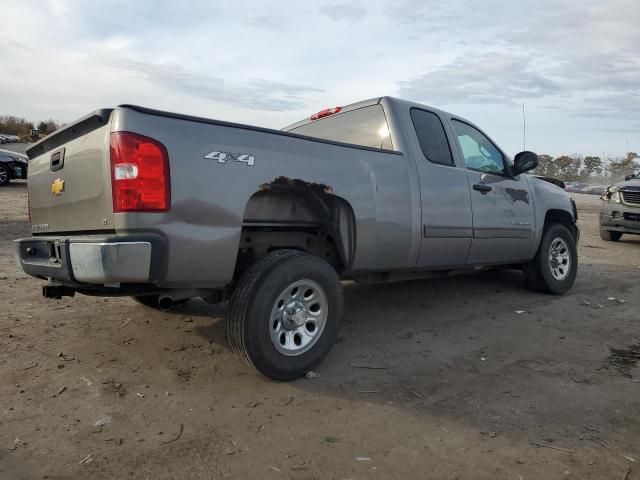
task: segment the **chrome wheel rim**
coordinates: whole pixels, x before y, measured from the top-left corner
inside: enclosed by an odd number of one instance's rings
[[[278,352],[288,356],[298,356],[310,350],[320,338],[325,327],[328,313],[328,303],[326,295],[322,287],[316,281],[305,279],[294,282],[284,289],[277,297],[272,309],[269,321],[270,338]]]
[[[5,167],[0,166],[0,184],[1,184],[5,183],[8,179],[8,172],[3,168]]]
[[[549,251],[549,267],[553,277],[559,281],[566,279],[570,272],[571,268],[571,258],[569,248],[567,244],[563,239],[558,237],[552,241]]]

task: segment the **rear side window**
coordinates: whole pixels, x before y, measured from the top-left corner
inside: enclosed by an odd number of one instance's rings
[[[329,140],[353,144],[382,149],[393,149],[392,143],[386,118],[382,105],[374,105],[336,114],[311,122],[289,131],[299,134]]]
[[[424,155],[430,162],[445,165],[452,165],[454,164],[448,140],[441,121],[437,115],[431,112],[413,108],[411,111],[412,120],[421,149]]]

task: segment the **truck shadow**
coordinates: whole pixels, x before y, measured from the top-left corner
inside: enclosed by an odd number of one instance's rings
[[[549,431],[579,435],[583,424],[610,417],[609,408],[629,395],[635,384],[616,385],[626,380],[607,371],[599,372],[607,355],[602,351],[602,319],[606,314],[608,327],[623,333],[630,328],[623,316],[603,309],[619,307],[612,305],[597,310],[582,305],[583,299],[602,296],[604,287],[617,288],[621,295],[627,287],[611,284],[615,269],[595,272],[596,267],[584,267],[571,294],[560,297],[534,293],[524,287],[521,272],[501,271],[440,279],[376,285],[345,284],[345,314],[337,344],[316,371],[321,377],[280,384],[248,371],[242,377],[242,382],[264,382],[274,390],[285,389],[367,403],[391,404],[419,415],[453,418],[486,432],[525,430],[549,435]],[[195,329],[198,334],[226,348],[224,322]],[[208,307],[193,306],[189,314],[204,313]],[[610,404],[597,406],[601,395],[610,399]],[[632,426],[640,431],[640,421]],[[616,394],[609,393],[615,383]]]
[[[385,284],[361,284],[351,281],[344,281],[345,309],[337,346],[355,339],[358,345],[366,350],[366,338],[374,338],[383,334],[389,347],[397,342],[404,348],[407,343],[402,341],[420,333],[430,332],[437,326],[451,328],[457,323],[473,321],[466,310],[471,308],[473,317],[485,315],[492,316],[492,305],[510,298],[549,298],[532,292],[524,287],[521,272],[508,270],[472,274],[436,279],[407,281]],[[212,305],[199,300],[193,300],[170,311],[175,314],[224,320],[227,303]],[[217,321],[209,325],[196,327],[196,332],[211,342],[226,345],[224,321]],[[375,356],[376,346],[372,344],[371,354]]]

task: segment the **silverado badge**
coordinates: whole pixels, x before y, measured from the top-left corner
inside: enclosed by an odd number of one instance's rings
[[[53,182],[51,186],[51,190],[52,194],[56,196],[60,195],[64,191],[65,185],[65,181],[59,178]]]

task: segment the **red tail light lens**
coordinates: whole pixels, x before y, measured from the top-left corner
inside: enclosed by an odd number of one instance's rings
[[[157,212],[168,211],[170,207],[170,177],[168,155],[165,147],[154,139],[130,132],[113,132],[110,138],[110,154],[113,207],[114,213],[136,211]]]

